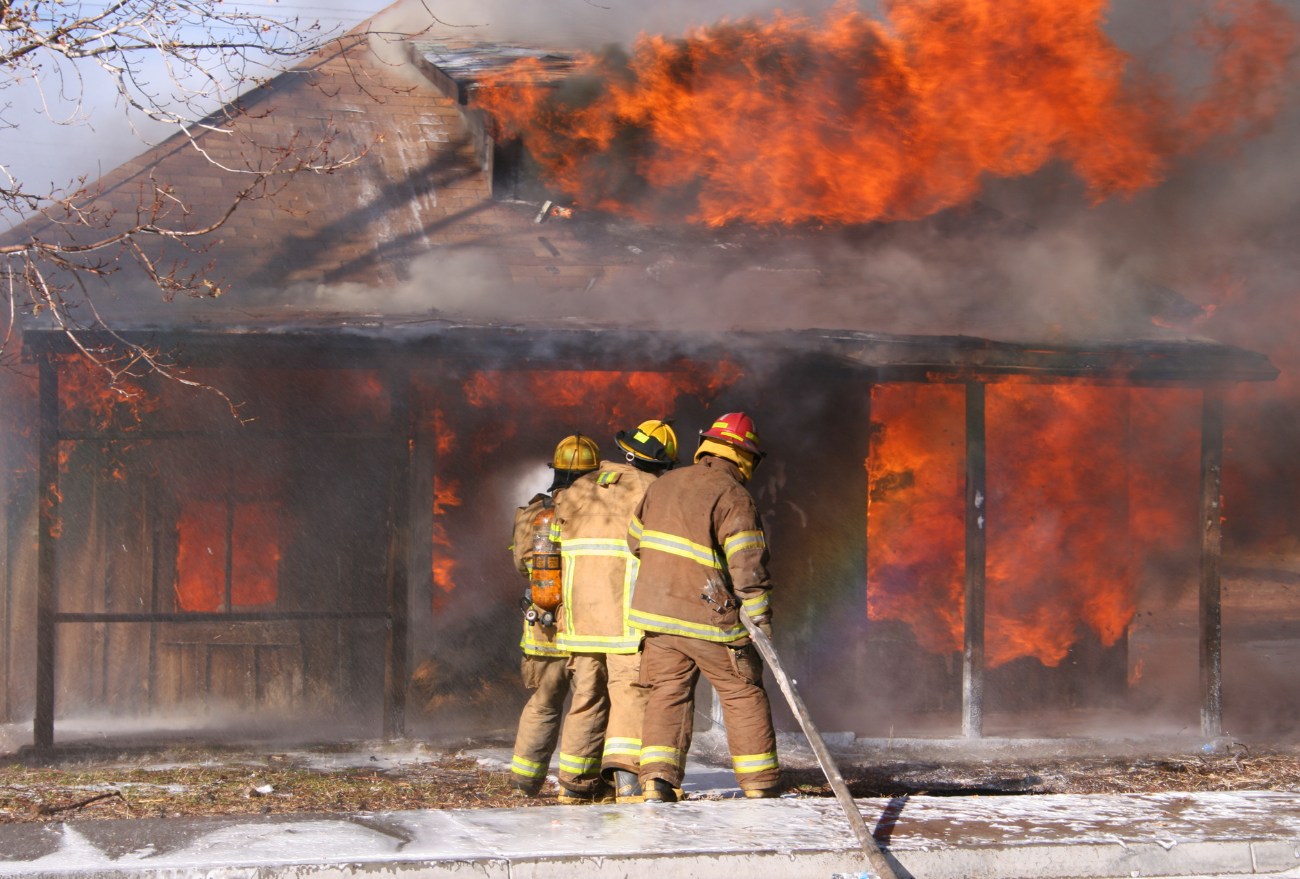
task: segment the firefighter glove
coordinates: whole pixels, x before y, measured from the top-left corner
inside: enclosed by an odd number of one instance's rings
[[[772,635],[771,614],[765,614],[751,620],[758,629],[764,633],[770,640],[774,636]]]

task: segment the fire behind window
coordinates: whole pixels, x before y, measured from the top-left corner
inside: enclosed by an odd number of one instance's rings
[[[280,505],[272,501],[243,502],[231,498],[218,501],[189,499],[183,506],[178,525],[176,604],[178,610],[196,612],[230,611],[235,608],[267,608],[274,605],[277,596],[280,553]]]

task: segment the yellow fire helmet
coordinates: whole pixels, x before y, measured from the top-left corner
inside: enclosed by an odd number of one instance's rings
[[[554,456],[553,468],[557,470],[588,471],[599,468],[601,461],[601,454],[597,443],[591,438],[579,433],[564,439],[557,445]]]
[[[677,459],[677,438],[670,421],[650,420],[641,423],[633,432],[619,431],[615,438],[617,445],[626,453],[642,461],[653,464],[674,464]]]

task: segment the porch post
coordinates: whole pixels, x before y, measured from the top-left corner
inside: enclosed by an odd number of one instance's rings
[[[389,512],[388,608],[389,622],[386,643],[383,720],[383,735],[386,740],[405,737],[405,728],[409,610],[409,577],[411,452],[414,437],[409,405],[410,387],[410,371],[404,368],[391,373],[391,474]]]
[[[986,481],[985,408],[985,385],[980,382],[966,382],[965,387],[966,415],[966,456],[964,641],[962,671],[962,734],[969,738],[980,738],[982,733],[985,656],[985,590],[987,489]]]
[[[54,743],[55,671],[55,615],[57,604],[56,579],[56,543],[60,525],[58,439],[59,382],[57,362],[49,355],[38,358],[38,515],[35,708],[33,727],[33,742],[36,749],[50,749]]]
[[[1221,601],[1221,510],[1224,412],[1223,392],[1220,388],[1205,387],[1203,391],[1202,434],[1200,482],[1200,586],[1199,595],[1201,715],[1201,734],[1213,738],[1222,734]]]

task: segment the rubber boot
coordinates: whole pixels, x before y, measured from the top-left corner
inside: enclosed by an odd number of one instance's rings
[[[542,786],[543,780],[539,780],[533,784],[517,777],[512,777],[510,782],[511,796],[532,798],[537,797]]]
[[[644,802],[644,795],[637,774],[626,770],[614,770],[614,777],[616,802],[620,804]]]
[[[643,797],[645,803],[675,803],[678,799],[676,791],[670,783],[654,777],[644,789]]]
[[[615,796],[609,785],[603,782],[598,782],[590,792],[579,792],[561,786],[561,792],[557,799],[559,804],[568,805],[578,805],[607,804],[615,802]]]
[[[558,798],[558,804],[569,805],[589,805],[596,802],[594,791],[584,792],[575,791],[565,787],[561,786],[560,792]]]

